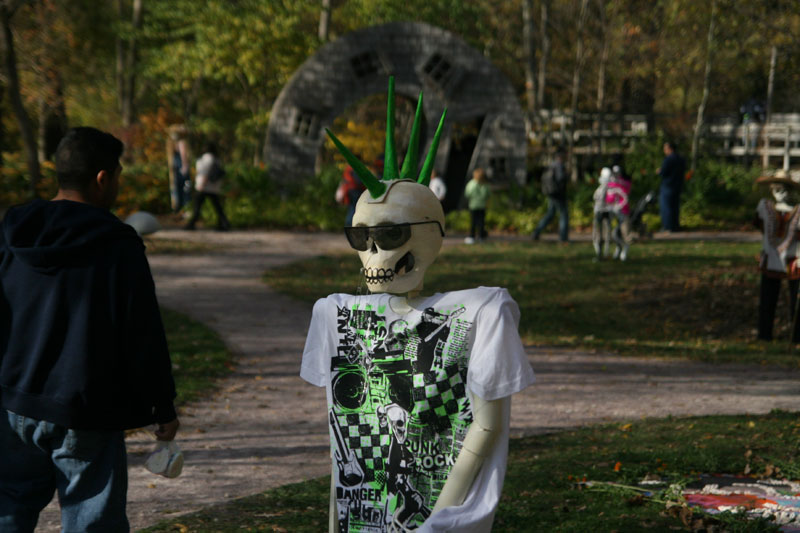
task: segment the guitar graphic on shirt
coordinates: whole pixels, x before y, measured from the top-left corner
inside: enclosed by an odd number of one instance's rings
[[[338,470],[340,483],[346,487],[351,487],[357,485],[362,482],[365,476],[363,471],[354,452],[348,449],[343,436],[338,422],[336,416],[333,411],[329,411],[329,416],[330,422],[333,429],[336,442],[336,447],[334,454]]]
[[[464,306],[452,312],[434,331],[433,331],[423,339],[423,343],[427,343],[436,338],[436,337],[445,327],[449,328],[453,320],[464,313],[466,309]],[[447,340],[439,339],[436,344],[433,350],[433,357],[431,365],[436,368],[442,369],[444,363],[442,359],[442,354]]]
[[[445,327],[449,327],[453,320],[464,313],[467,310],[464,306],[452,312],[435,330],[426,336],[423,342],[428,342],[432,339]]]

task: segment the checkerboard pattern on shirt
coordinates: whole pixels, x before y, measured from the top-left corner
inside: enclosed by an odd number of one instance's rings
[[[413,381],[414,414],[422,420],[424,424],[435,426],[440,430],[451,427],[450,417],[459,412],[459,403],[466,395],[466,369],[460,371],[457,364],[453,364],[446,367],[442,370],[413,374]]]
[[[357,414],[336,414],[337,420],[349,449],[354,452],[365,469],[366,481],[373,481],[375,470],[385,470],[384,459],[389,456],[390,435],[391,429],[388,424],[382,428],[378,423],[372,424],[364,423],[362,416]]]

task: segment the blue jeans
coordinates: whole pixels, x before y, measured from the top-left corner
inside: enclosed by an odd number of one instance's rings
[[[561,198],[548,196],[548,208],[546,214],[538,224],[534,232],[534,237],[538,238],[541,233],[552,220],[557,209],[559,212],[559,237],[562,242],[568,241],[568,214],[566,198]]]
[[[0,409],[0,530],[4,533],[34,532],[40,511],[48,504],[57,489],[61,509],[62,533],[96,532],[111,533],[128,533],[129,525],[125,511],[127,491],[127,461],[123,431],[73,430],[48,422],[28,418]]]
[[[660,212],[662,229],[668,231],[677,231],[680,229],[679,218],[679,211],[681,190],[662,186],[660,188]]]

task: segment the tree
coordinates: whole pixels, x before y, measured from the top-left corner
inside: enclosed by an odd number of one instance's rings
[[[588,14],[588,0],[580,0],[580,7],[577,25],[576,54],[572,80],[571,99],[570,130],[568,138],[568,158],[570,165],[573,180],[577,179],[577,169],[574,163],[574,136],[578,123],[578,101],[581,84],[581,77],[584,66],[585,59],[584,44],[584,31]]]
[[[150,4],[143,28],[143,40],[149,45],[142,55],[141,77],[153,88],[150,105],[154,107],[167,105],[179,112],[195,133],[218,140],[236,150],[231,156],[248,158],[259,164],[263,156],[269,112],[273,102],[288,79],[318,45],[319,12],[317,3],[282,1],[241,0],[234,2],[219,0],[206,0],[200,10],[195,0],[173,0],[168,4],[159,2]]]
[[[704,125],[705,111],[709,96],[712,62],[712,58],[714,46],[714,34],[716,10],[716,0],[712,0],[710,17],[708,29],[705,70],[703,89],[703,95],[697,113],[697,119],[693,134],[691,155],[690,170],[693,172],[696,168],[697,157],[700,137],[702,129]]]
[[[598,66],[596,102],[596,109],[598,113],[597,127],[599,139],[597,145],[599,153],[605,153],[605,139],[602,134],[605,128],[606,86],[606,69],[609,57],[610,40],[609,33],[608,19],[606,15],[606,8],[604,0],[599,0],[598,5],[599,17],[600,35],[602,43],[601,48],[601,54]]]
[[[28,52],[31,57],[30,62],[35,70],[37,86],[36,95],[38,106],[38,157],[40,162],[51,159],[55,152],[59,142],[66,132],[68,126],[64,93],[64,79],[62,73],[62,50],[65,46],[64,40],[65,34],[71,32],[63,23],[64,13],[59,11],[56,0],[39,0],[33,6],[35,10],[34,18],[36,22],[33,30],[36,34],[36,41],[38,45]]]
[[[329,32],[331,12],[331,0],[321,0],[321,8],[318,35],[320,42],[324,43],[329,40]]]
[[[21,91],[11,22],[14,15],[24,2],[24,0],[1,0],[0,5],[0,29],[4,50],[4,62],[6,83],[11,105],[19,127],[26,154],[26,161],[30,179],[31,195],[36,196],[36,187],[41,177],[36,141],[32,123],[22,101]]]
[[[130,127],[135,120],[136,79],[138,64],[138,49],[137,34],[141,31],[143,12],[143,0],[133,0],[131,19],[132,30],[127,42],[127,49],[122,62],[118,56],[117,64],[118,68],[122,63],[122,71],[117,73],[118,82],[123,92],[119,95],[123,126]],[[118,1],[117,5],[120,10],[120,16],[125,15],[122,11],[122,1]],[[124,46],[118,48],[118,53],[123,54]]]
[[[536,98],[536,90],[535,67],[536,53],[534,35],[534,26],[535,22],[533,18],[534,4],[534,0],[522,0],[523,34],[523,43],[525,54],[524,64],[525,78],[525,86],[526,116],[526,132],[528,136],[532,135],[534,126],[538,121],[538,112]]]

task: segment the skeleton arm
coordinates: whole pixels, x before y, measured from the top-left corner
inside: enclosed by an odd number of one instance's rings
[[[503,416],[504,408],[508,398],[487,401],[473,394],[471,396],[474,420],[464,440],[462,448],[434,507],[433,512],[452,506],[457,506],[463,503],[485,459],[490,455],[503,428]]]

